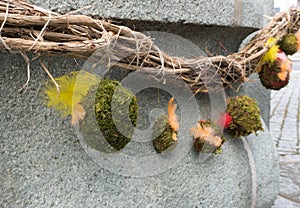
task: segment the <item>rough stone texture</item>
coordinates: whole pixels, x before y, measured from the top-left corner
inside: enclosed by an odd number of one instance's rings
[[[129,1],[121,0],[112,0],[92,1],[94,0],[83,1],[65,0],[67,1],[53,0],[44,1],[38,0],[30,0],[29,2],[63,13],[82,8],[88,5],[92,5],[92,7],[82,13],[108,18],[126,19],[137,20],[168,22],[174,22],[191,23],[205,25],[234,26],[236,25],[244,27],[261,28],[265,21],[261,18],[264,14],[268,14],[272,11],[273,5],[272,1],[265,0],[261,1],[256,0],[254,1],[248,0],[244,1],[240,0],[235,0],[217,1],[219,0],[208,1],[202,0],[198,1],[190,0],[172,0],[174,1],[150,0],[146,1],[140,0],[133,0]]]
[[[299,174],[300,168],[300,156],[299,154],[296,154],[292,155],[280,156],[280,192],[278,197],[275,202],[275,205],[271,208],[276,208],[287,207],[296,208],[300,206],[300,178]]]
[[[29,88],[24,95],[18,94],[18,90],[26,80],[26,66],[21,56],[2,53],[0,55],[2,61],[0,77],[1,112],[0,143],[0,175],[1,191],[0,204],[5,207],[163,207],[249,207],[251,200],[251,188],[252,183],[248,157],[241,141],[237,139],[230,139],[224,144],[222,155],[216,155],[201,163],[195,153],[191,151],[177,164],[172,168],[161,174],[151,177],[137,178],[121,176],[110,172],[95,163],[82,148],[68,119],[63,119],[41,104],[41,86],[47,76],[37,64],[33,62],[32,71],[32,76]],[[127,25],[138,30],[158,30],[178,34],[197,44],[200,48],[198,55],[202,53],[207,47],[212,53],[227,54],[237,50],[242,40],[255,29],[262,26],[262,15],[271,1],[246,1],[241,5],[245,9],[242,13],[236,12],[234,3],[239,1],[201,1],[196,2],[178,1],[174,2],[150,1],[146,2],[130,1],[83,1],[30,1],[35,4],[62,12],[81,8],[85,5],[93,3],[94,7],[84,12],[93,15],[109,17],[131,19],[123,22]],[[256,163],[258,178],[258,192],[257,207],[271,207],[278,193],[279,169],[276,148],[270,137],[266,125],[265,132],[260,132],[257,138],[253,135],[248,138]],[[270,94],[257,82],[247,83],[240,93],[250,94],[258,100],[264,119],[268,124],[269,100],[265,98]],[[78,63],[71,59],[55,57],[44,61],[55,77],[72,70],[80,69],[82,62]],[[175,55],[187,55],[183,43],[175,43],[163,50]],[[201,112],[208,112],[209,101],[208,97],[198,95]],[[195,24],[201,24],[227,26],[232,26],[238,23],[245,27],[239,28],[234,28],[211,26],[200,26]],[[141,101],[141,105],[146,105],[152,100],[149,94],[149,100]],[[239,23],[234,15],[243,15],[242,21]],[[175,23],[152,23],[146,20]],[[161,96],[161,102],[166,104],[167,98]],[[135,22],[140,18],[143,22]],[[228,91],[228,95],[235,94]],[[183,22],[192,24],[180,24]]]
[[[29,89],[22,95],[18,94],[17,89],[26,81],[26,74],[25,65],[19,55],[1,54],[2,63],[1,72],[1,120],[0,161],[1,165],[0,176],[2,197],[0,203],[5,207],[144,207],[249,207],[251,198],[251,176],[248,158],[241,141],[237,139],[226,142],[221,155],[216,155],[201,163],[194,152],[190,152],[177,164],[172,168],[161,174],[151,177],[138,178],[126,177],[111,173],[95,163],[83,150],[73,130],[69,124],[69,119],[62,119],[53,112],[42,105],[40,95],[41,85],[46,76],[39,66],[32,65],[32,78]],[[267,126],[263,126],[266,130],[257,137],[253,136],[249,140],[255,159],[258,176],[258,207],[270,207],[277,196],[279,167],[277,161],[277,153],[268,133]],[[52,58],[45,62],[56,76],[81,67],[72,60],[60,58]],[[167,99],[161,98],[164,103]]]

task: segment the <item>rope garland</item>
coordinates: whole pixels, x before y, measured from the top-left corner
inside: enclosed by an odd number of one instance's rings
[[[30,4],[24,1],[8,0],[0,0],[0,22],[1,26],[0,31],[0,49],[5,51],[14,52],[32,52],[36,54],[59,55],[82,59],[87,59],[97,50],[111,54],[117,58],[123,58],[116,64],[122,67],[131,70],[140,70],[146,73],[162,76],[166,74],[175,74],[185,81],[195,93],[204,92],[217,89],[207,89],[208,86],[221,86],[234,88],[235,83],[239,83],[239,87],[253,73],[255,73],[255,69],[262,57],[268,49],[265,45],[269,37],[280,39],[289,32],[296,32],[300,27],[300,11],[294,10],[278,13],[271,19],[269,24],[264,28],[252,39],[248,45],[239,52],[224,56],[200,57],[188,59],[171,56],[162,51],[156,46],[151,38],[139,32],[130,29],[126,27],[113,24],[107,21],[98,19],[83,15],[76,15],[74,12],[62,15]],[[210,82],[217,82],[208,84],[202,78],[206,72],[220,76],[219,80],[211,79]],[[96,57],[95,62],[100,60]]]

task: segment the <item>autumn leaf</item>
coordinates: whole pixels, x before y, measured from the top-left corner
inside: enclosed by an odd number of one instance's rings
[[[168,105],[168,121],[172,129],[177,132],[179,128],[179,124],[177,116],[175,112],[177,107],[177,105],[178,104],[174,103],[174,97],[173,97],[169,100]]]
[[[60,90],[58,92],[55,85],[51,82],[45,84],[44,94],[46,95],[47,101],[47,106],[54,109],[59,112],[60,112],[62,116],[66,116],[71,115],[72,117],[71,123],[74,125],[78,123],[78,121],[83,119],[85,115],[85,112],[83,107],[80,103],[85,95],[86,96],[90,88],[97,83],[98,83],[98,79],[96,75],[91,74],[85,71],[74,71],[67,75],[64,75],[60,77],[55,79],[58,85]]]
[[[266,41],[268,42],[264,45],[267,47],[270,47],[268,51],[266,52],[261,61],[261,64],[268,63],[272,63],[276,61],[278,52],[279,52],[279,45],[276,44],[277,40],[276,38],[270,38]]]

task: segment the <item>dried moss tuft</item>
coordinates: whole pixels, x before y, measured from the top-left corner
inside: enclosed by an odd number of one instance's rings
[[[126,135],[133,135],[134,127],[137,123],[138,108],[137,99],[130,91],[122,86],[118,86],[120,83],[114,80],[105,79],[100,82],[96,93],[95,100],[95,112],[97,121],[100,129],[107,142],[117,151],[123,149],[126,145],[131,139],[125,136],[121,133],[118,130],[113,120],[111,108],[111,104],[113,96],[117,87],[119,87],[120,92],[121,96],[117,97],[114,101],[118,105],[124,105],[125,103],[129,103],[129,111],[129,118],[133,126],[127,122],[123,122],[127,119],[128,112],[120,108],[119,115],[115,122],[119,122],[123,125],[126,130]]]
[[[296,53],[297,51],[297,38],[295,34],[291,33],[290,33],[286,35],[285,35],[282,39],[280,43],[280,48],[286,53],[284,54],[291,55],[292,55]]]
[[[258,131],[263,130],[261,121],[260,116],[260,110],[255,99],[251,98],[247,96],[236,96],[238,97],[230,98],[228,100],[227,107],[227,111],[232,117],[232,121],[229,127],[229,133],[234,137],[248,136],[252,133],[256,133]]]
[[[175,147],[175,146],[177,142],[173,139],[172,138],[173,134],[176,133],[172,128],[168,121],[168,119],[166,115],[161,115],[156,121],[154,124],[154,128],[153,131],[154,135],[158,135],[159,134],[153,141],[153,146],[155,147],[156,151],[160,153],[172,148]]]

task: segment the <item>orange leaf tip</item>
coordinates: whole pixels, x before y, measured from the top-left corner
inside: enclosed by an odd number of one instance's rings
[[[204,126],[199,122],[197,122],[196,127],[192,127],[190,130],[190,134],[196,139],[200,139],[203,142],[207,142],[207,143],[216,147],[220,147],[222,143],[222,141],[221,137],[217,136],[215,136],[215,131],[212,127],[208,126]]]
[[[292,68],[292,62],[287,58],[283,60],[279,60],[281,61],[279,62],[281,71],[277,74],[279,79],[282,81],[286,80],[286,76],[287,77],[289,72],[291,72]]]
[[[179,128],[179,124],[176,113],[175,113],[177,106],[177,105],[174,101],[174,97],[173,97],[169,100],[168,105],[168,121],[171,127],[174,131],[178,131]]]

